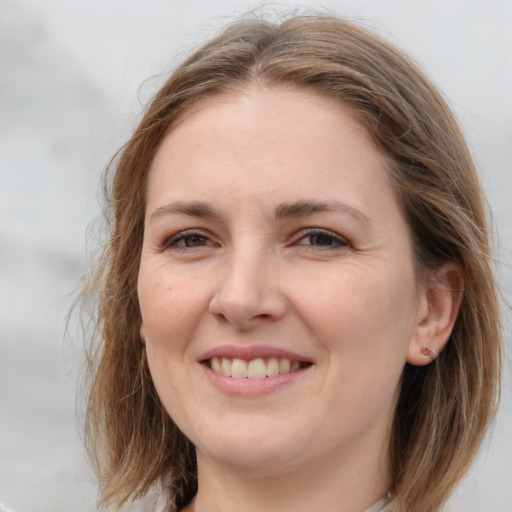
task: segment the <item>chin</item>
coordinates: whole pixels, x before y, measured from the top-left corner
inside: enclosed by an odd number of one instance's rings
[[[276,475],[291,471],[293,467],[299,466],[297,461],[294,465],[295,457],[289,453],[285,454],[282,450],[268,449],[265,447],[262,449],[258,449],[253,446],[240,447],[235,445],[231,449],[231,453],[219,452],[215,450],[210,451],[208,455],[216,464],[230,469],[242,474],[261,477]]]
[[[237,425],[237,429],[233,431],[229,429],[217,433],[209,439],[195,443],[198,450],[206,454],[210,459],[223,466],[249,474],[259,474],[263,476],[282,471],[286,467],[290,466],[301,457],[303,443],[288,430],[279,431],[267,428],[260,424],[247,426],[242,423]]]

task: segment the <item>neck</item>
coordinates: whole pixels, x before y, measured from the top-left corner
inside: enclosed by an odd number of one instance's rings
[[[231,468],[220,465],[198,452],[198,469],[199,485],[198,494],[186,512],[257,512],[263,510],[270,512],[309,512],[313,510],[321,510],[325,512],[362,512],[384,496],[389,486],[389,477],[387,456],[374,457],[373,461],[364,460],[359,450],[358,457],[343,457],[334,461],[331,453],[306,466],[288,472],[250,471],[245,472],[239,468]],[[352,450],[357,454],[358,450]]]

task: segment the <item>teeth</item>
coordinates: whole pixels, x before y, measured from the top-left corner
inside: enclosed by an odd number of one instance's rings
[[[272,358],[268,361],[267,366],[267,368],[266,373],[268,377],[273,377],[279,374],[279,360],[276,358]]]
[[[267,377],[273,377],[278,375],[290,373],[300,369],[303,365],[298,361],[293,361],[283,358],[272,358],[266,359],[258,358],[248,361],[236,358],[214,357],[210,359],[210,366],[212,370],[219,374],[230,377],[237,378],[244,378],[259,379]]]
[[[247,367],[248,368],[247,373],[248,378],[256,379],[263,378],[267,377],[267,371],[265,363],[262,359],[258,358],[250,361]]]
[[[211,368],[217,373],[222,373],[222,362],[221,358],[217,357],[215,357],[211,359]]]
[[[247,378],[248,376],[248,366],[246,361],[239,359],[233,359],[232,365],[231,368],[231,376],[235,378]]]
[[[290,368],[291,364],[289,360],[285,359],[281,359],[279,362],[279,373],[281,374],[285,374],[290,372]]]
[[[232,360],[228,358],[221,358],[222,362],[221,363],[221,373],[226,376],[231,376],[232,362]]]

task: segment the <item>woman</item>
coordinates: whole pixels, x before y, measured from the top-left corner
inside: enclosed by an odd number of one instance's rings
[[[150,105],[133,136],[120,153],[108,185],[108,209],[111,238],[88,292],[99,291],[98,323],[99,341],[90,348],[92,382],[87,415],[88,439],[100,480],[101,504],[117,506],[147,496],[127,510],[231,511],[235,510],[438,511],[467,470],[496,408],[500,369],[500,326],[482,193],[467,146],[445,101],[407,57],[374,35],[333,16],[305,16],[274,24],[256,20],[237,22],[197,51],[172,74]]]

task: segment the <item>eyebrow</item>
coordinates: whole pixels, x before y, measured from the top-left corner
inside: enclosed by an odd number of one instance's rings
[[[196,201],[189,202],[179,201],[175,201],[158,208],[150,215],[150,221],[165,214],[174,213],[203,218],[222,218],[223,216],[217,210],[207,203]]]
[[[275,210],[275,215],[276,219],[297,218],[318,213],[331,212],[347,214],[359,221],[369,224],[371,224],[370,219],[361,211],[351,206],[344,203],[335,201],[331,202],[321,202],[313,200],[300,200],[295,202],[283,203],[277,206]],[[151,215],[150,220],[166,214],[182,214],[190,216],[204,218],[223,219],[224,217],[219,211],[207,203],[198,201],[175,201],[157,208]]]
[[[340,202],[335,201],[331,202],[320,202],[312,200],[300,200],[300,201],[282,204],[277,207],[275,213],[276,218],[280,219],[287,218],[300,217],[316,213],[331,212],[347,214],[359,221],[369,224],[371,224],[370,220],[364,213],[350,205]]]

